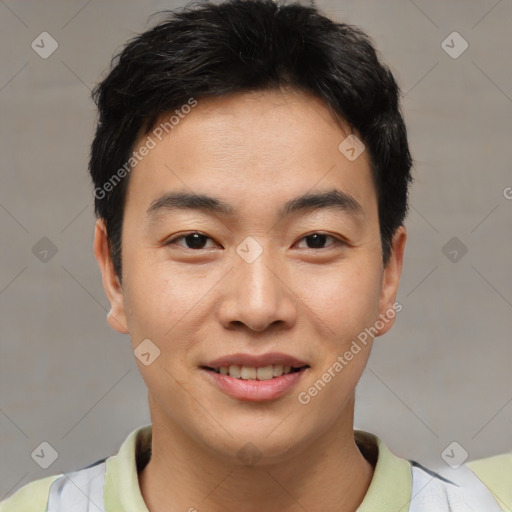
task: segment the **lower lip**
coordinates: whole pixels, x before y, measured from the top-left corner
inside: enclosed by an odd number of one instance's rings
[[[266,401],[276,399],[280,397],[292,389],[299,381],[306,370],[305,368],[297,372],[287,374],[267,380],[247,380],[235,378],[202,368],[207,377],[227,395],[240,400],[251,401]]]

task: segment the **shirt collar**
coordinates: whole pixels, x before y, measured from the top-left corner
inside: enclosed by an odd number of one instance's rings
[[[368,490],[357,512],[404,512],[408,510],[411,496],[412,483],[410,462],[400,458],[391,453],[381,440],[375,435],[365,432],[355,430],[355,436],[357,445],[363,454],[372,464],[376,461],[373,477]],[[148,424],[137,428],[130,433],[121,446],[117,454],[107,459],[104,494],[106,512],[149,512],[141,494],[138,478],[138,473],[150,459],[151,451],[152,425]]]
[[[396,512],[408,512],[412,488],[412,478],[410,462],[394,455],[377,436],[363,431],[355,431],[356,442],[360,450],[367,459],[370,458],[365,454],[370,446],[377,451],[378,456],[374,471],[373,477],[367,492],[357,512]]]

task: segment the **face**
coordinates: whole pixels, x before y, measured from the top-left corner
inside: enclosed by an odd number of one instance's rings
[[[396,231],[390,263],[383,268],[376,195],[366,150],[352,162],[337,148],[350,132],[337,126],[323,102],[292,91],[247,93],[201,101],[155,144],[130,173],[122,234],[122,287],[116,279],[108,252],[103,221],[97,221],[95,251],[112,308],[109,322],[117,331],[130,334],[133,350],[147,354],[136,361],[148,389],[152,421],[168,431],[185,433],[192,443],[214,454],[235,460],[240,449],[249,442],[257,447],[263,462],[284,459],[338,429],[352,429],[353,393],[370,353],[372,336],[360,334],[370,327],[377,337],[391,328],[405,242],[405,228]],[[148,142],[142,136],[139,147]]]

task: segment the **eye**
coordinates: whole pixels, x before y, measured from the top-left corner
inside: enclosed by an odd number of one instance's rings
[[[187,234],[181,235],[172,239],[168,241],[165,245],[180,245],[180,248],[184,246],[176,243],[176,242],[183,239],[187,245],[185,248],[197,250],[198,249],[203,249],[207,240],[213,240],[205,234],[198,232],[192,232]]]
[[[315,249],[319,249],[324,248],[324,245],[327,239],[331,239],[335,242],[325,247],[329,247],[339,245],[346,245],[343,241],[333,236],[318,232],[317,233],[313,233],[309,235],[304,236],[301,240],[307,240],[311,246],[305,248]]]
[[[206,248],[207,241],[212,239],[206,235],[200,232],[190,232],[192,233],[183,234],[168,241],[165,245],[178,245],[187,249],[198,250]],[[312,249],[320,249],[335,246],[346,245],[343,241],[331,235],[319,232],[303,236],[300,240],[306,240],[308,246],[305,248]],[[328,238],[333,241],[330,245],[325,245]],[[185,246],[177,242],[182,240],[185,241]]]

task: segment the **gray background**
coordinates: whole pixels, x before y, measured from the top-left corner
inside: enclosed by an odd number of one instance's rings
[[[406,94],[403,104],[415,166],[415,185],[412,189],[405,266],[398,299],[405,306],[391,332],[377,341],[366,372],[358,388],[356,427],[379,434],[396,454],[431,465],[444,464],[441,452],[456,440],[472,459],[512,450],[512,342],[511,202],[503,191],[512,186],[510,128],[512,118],[511,1],[354,0],[318,3],[331,17],[359,25],[370,34]],[[104,75],[114,51],[129,38],[151,25],[148,16],[156,10],[181,5],[170,1],[48,1],[0,0],[0,228],[1,232],[0,271],[0,499],[33,479],[82,467],[115,452],[130,430],[149,422],[146,388],[137,368],[128,337],[115,334],[106,323],[108,306],[92,249],[94,220],[91,184],[87,172],[87,158],[96,116],[89,89]],[[45,440],[57,450],[60,457],[47,469],[39,468],[30,455]],[[48,31],[60,46],[48,59],[42,59],[30,46],[42,31]],[[455,30],[470,44],[467,50],[455,60],[440,45]],[[454,236],[469,249],[456,263],[444,255],[442,248]],[[43,236],[51,240],[58,252],[45,263],[32,250]],[[464,452],[456,445],[453,456],[463,458]]]

